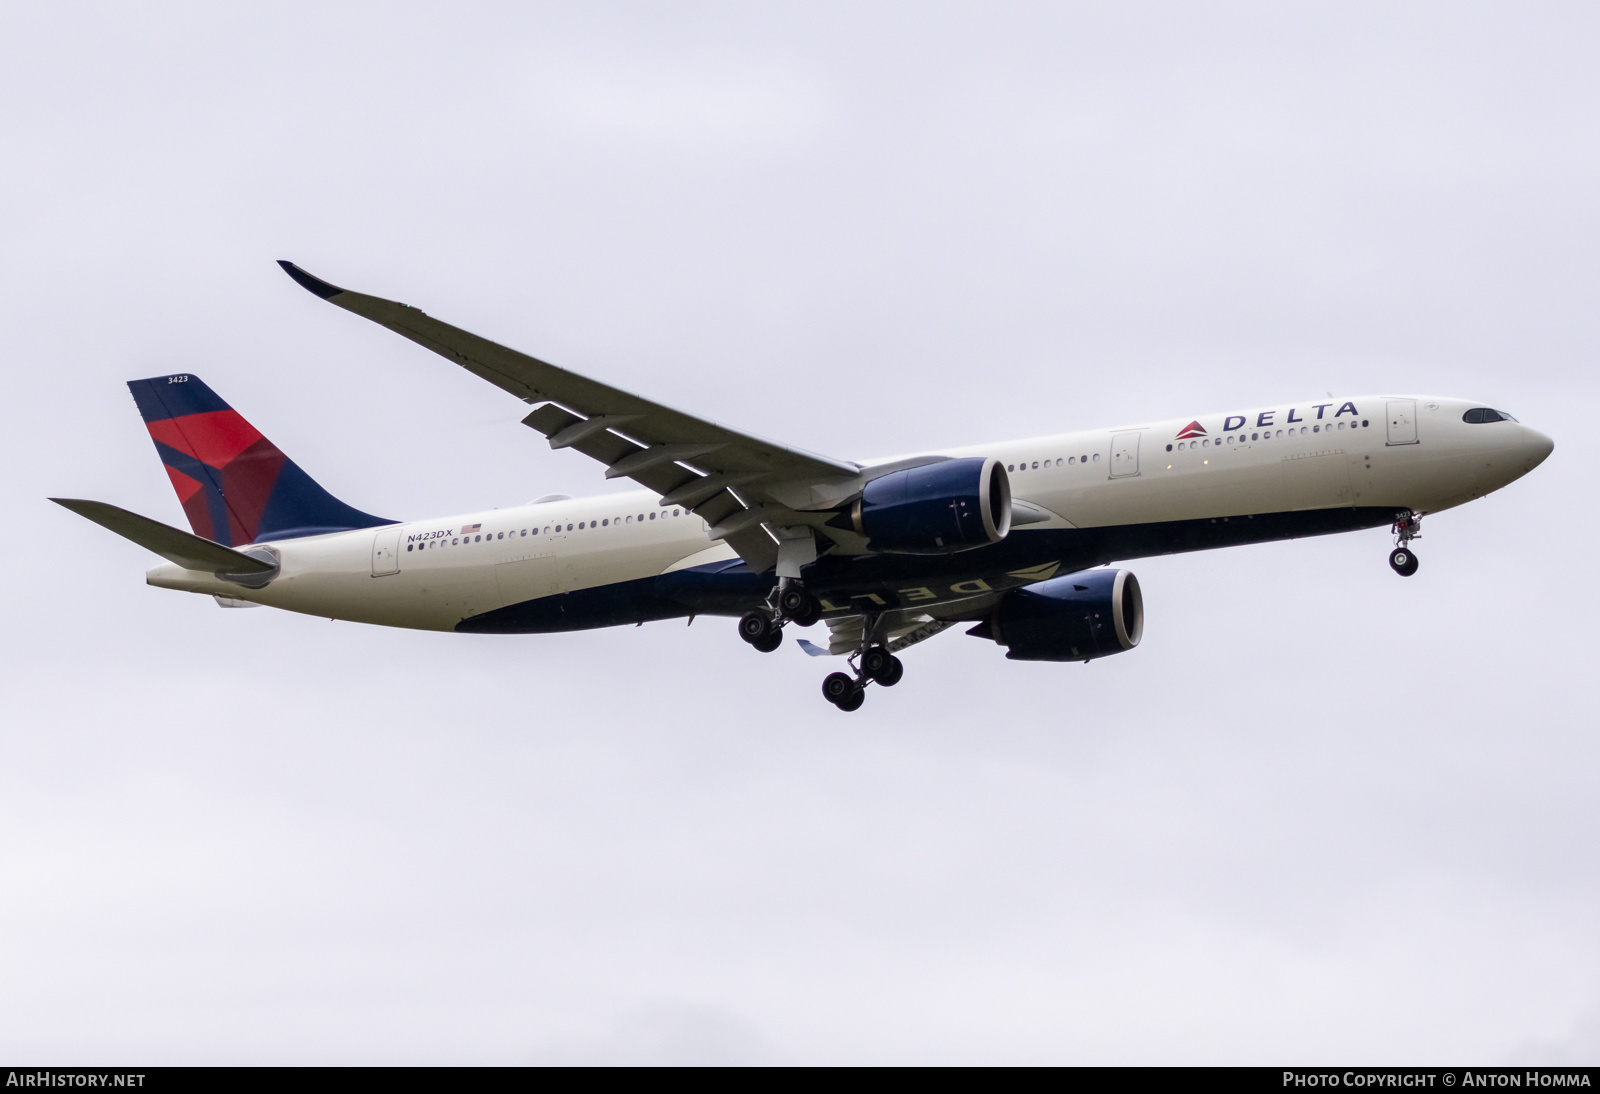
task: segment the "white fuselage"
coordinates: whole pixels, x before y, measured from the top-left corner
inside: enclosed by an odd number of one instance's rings
[[[1548,438],[1519,423],[1466,424],[1462,412],[1480,404],[1444,398],[1374,396],[1313,402],[937,451],[940,456],[993,456],[1007,465],[1014,499],[1034,508],[1033,523],[1019,524],[1012,537],[1050,529],[1089,529],[1340,508],[1440,511],[1507,485],[1537,466],[1554,448]],[[401,627],[446,630],[487,611],[550,596],[627,582],[738,557],[725,543],[710,541],[706,523],[681,507],[661,507],[655,494],[642,490],[509,508],[276,542],[281,571],[265,588],[255,589],[169,564],[148,571],[149,584],[252,602],[319,616]]]

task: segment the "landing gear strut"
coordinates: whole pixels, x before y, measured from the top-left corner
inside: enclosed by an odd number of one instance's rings
[[[1396,573],[1406,577],[1412,576],[1417,572],[1419,565],[1416,554],[1409,546],[1411,541],[1421,536],[1421,515],[1410,510],[1406,510],[1397,514],[1392,531],[1396,536],[1398,545],[1390,554],[1389,563]]]

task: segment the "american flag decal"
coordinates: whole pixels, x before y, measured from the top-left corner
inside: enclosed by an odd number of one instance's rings
[[[468,534],[479,531],[482,527],[481,523],[475,523],[475,524],[463,526],[461,530],[461,534]]]

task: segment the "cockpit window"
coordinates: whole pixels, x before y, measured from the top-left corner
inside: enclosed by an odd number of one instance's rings
[[[1467,410],[1463,416],[1463,422],[1474,424],[1489,423],[1503,421],[1517,421],[1513,416],[1505,412],[1487,408],[1475,408]]]

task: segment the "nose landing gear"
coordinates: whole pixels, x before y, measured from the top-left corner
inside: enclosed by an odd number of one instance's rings
[[[1392,530],[1397,538],[1397,547],[1390,553],[1389,564],[1396,573],[1406,577],[1412,576],[1417,572],[1419,564],[1416,554],[1410,547],[1411,540],[1421,536],[1421,523],[1422,515],[1408,509],[1397,514]]]

